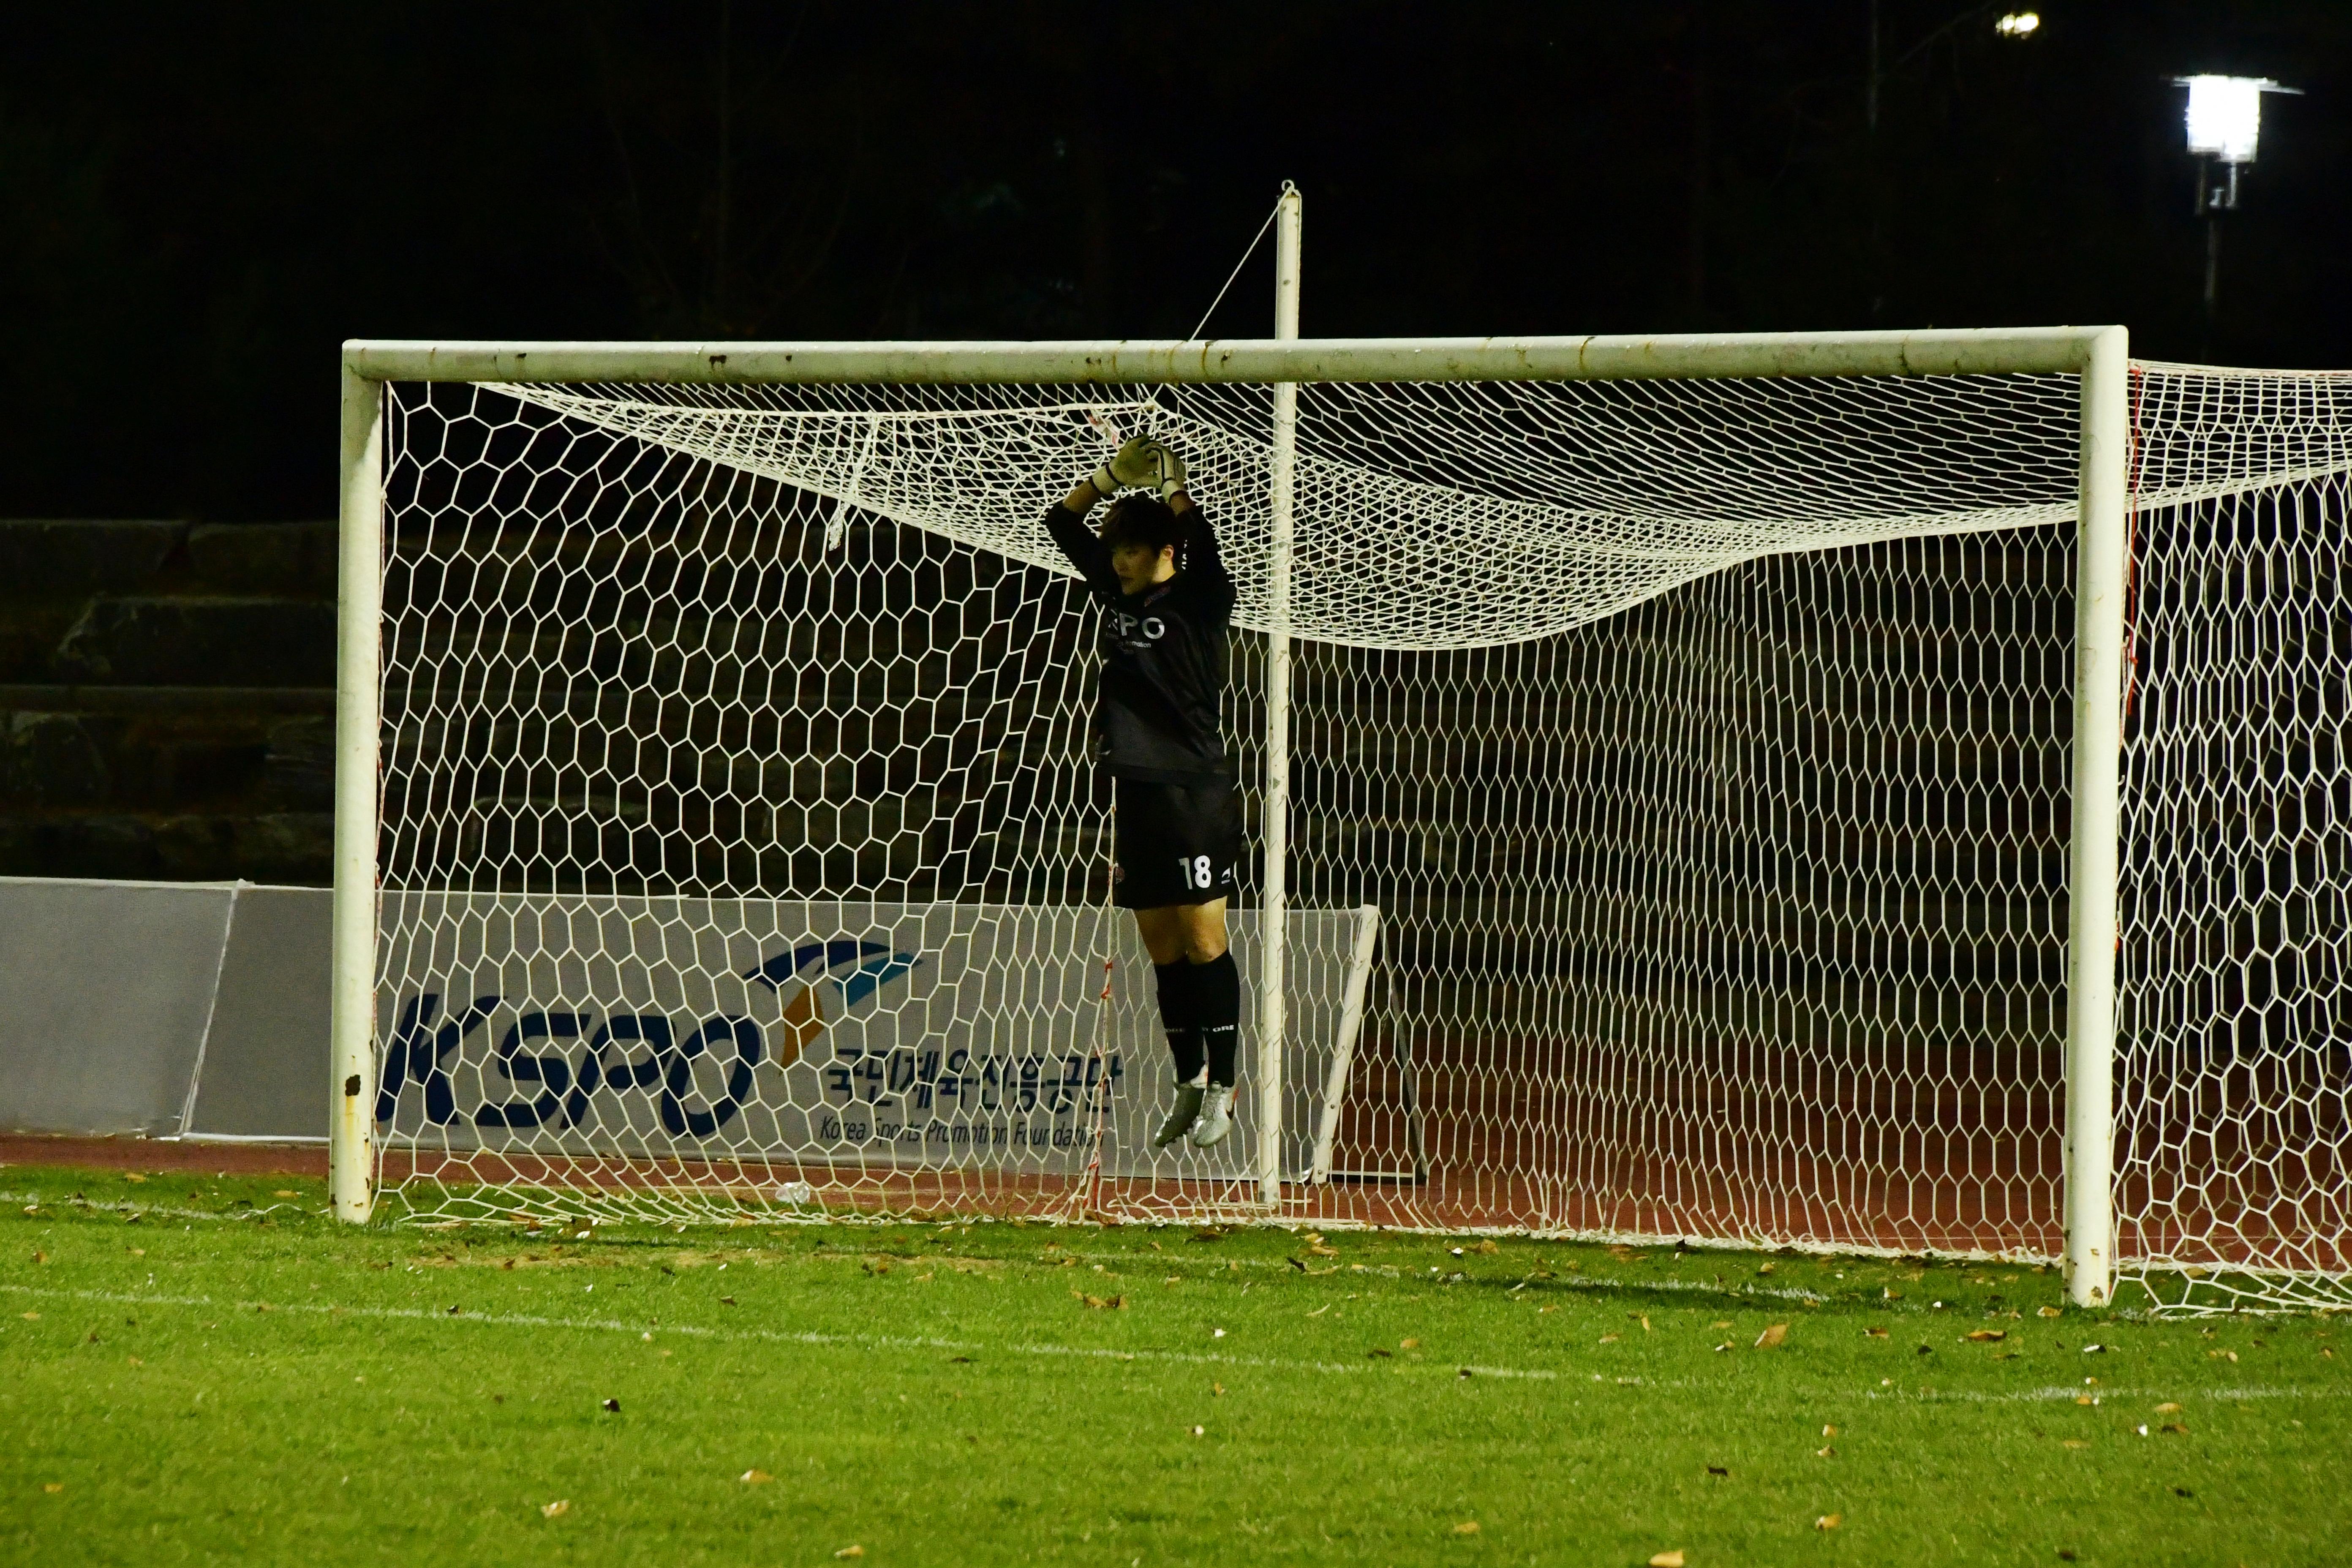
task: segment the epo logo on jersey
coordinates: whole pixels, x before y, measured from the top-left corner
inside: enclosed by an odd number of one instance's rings
[[[787,1068],[801,1058],[826,1027],[917,968],[923,960],[887,942],[841,938],[784,949],[735,976],[747,1001],[763,992],[778,1005],[759,1017],[717,1010],[698,1023],[656,1012],[619,1011],[604,1015],[551,1007],[525,996],[482,994],[441,1017],[442,994],[424,991],[397,1006],[398,1024],[385,1050],[375,1110],[378,1124],[392,1123],[409,1083],[421,1089],[425,1122],[442,1126],[463,1121],[481,1129],[572,1128],[597,1121],[596,1097],[655,1089],[660,1126],[672,1136],[708,1137],[737,1115],[751,1094],[755,1069],[765,1060]],[[524,1088],[521,1098],[485,1101],[467,1114],[457,1109],[459,1078],[480,1083],[487,1098],[492,1078]],[[479,1047],[495,1039],[486,1058]]]
[[[1116,634],[1122,644],[1137,649],[1161,639],[1166,632],[1165,623],[1157,616],[1136,616],[1121,611],[1111,611],[1110,615]],[[1142,641],[1139,642],[1136,636],[1140,631]]]

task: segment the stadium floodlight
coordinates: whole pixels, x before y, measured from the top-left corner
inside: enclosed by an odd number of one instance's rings
[[[2265,79],[2200,75],[2177,79],[2189,89],[2185,116],[2188,148],[2192,154],[2212,158],[2227,164],[2246,164],[2255,162],[2260,133],[2262,93],[2284,89],[2278,83]]]
[[[2299,93],[2270,79],[2203,74],[2173,79],[2189,89],[2184,119],[2188,151],[2200,161],[2195,212],[2208,221],[2204,302],[2209,340],[2218,308],[2218,283],[2221,238],[2220,214],[2239,206],[2242,170],[2254,163],[2259,147],[2262,98],[2266,93]]]
[[[2021,39],[2030,37],[2039,30],[2042,19],[2036,12],[2026,11],[2004,14],[1994,24],[1996,33],[2004,37]]]

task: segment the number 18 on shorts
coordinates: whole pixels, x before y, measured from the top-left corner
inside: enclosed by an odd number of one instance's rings
[[[1116,781],[1116,820],[1112,889],[1114,904],[1124,909],[1145,909],[1209,902],[1235,893],[1243,826],[1237,788],[1219,780],[1195,785],[1119,779]]]

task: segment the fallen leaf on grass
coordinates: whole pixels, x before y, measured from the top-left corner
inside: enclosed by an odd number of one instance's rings
[[[569,1511],[571,1505],[569,1500],[558,1500],[543,1505],[541,1510],[543,1517],[553,1518],[562,1516]]]
[[[1758,1275],[1762,1276],[1773,1274],[1777,1266],[1773,1263],[1769,1261],[1760,1265],[1757,1270]]]
[[[43,1483],[43,1489],[45,1493],[51,1494],[60,1493],[63,1489],[63,1483],[58,1482]]]
[[[960,1355],[950,1358],[950,1364],[969,1364],[972,1363],[972,1358],[963,1355]]]
[[[1832,1446],[1825,1446],[1815,1451],[1816,1457],[1824,1458],[1835,1457],[1835,1448]]]
[[[2239,1362],[2239,1356],[2234,1351],[2216,1350],[2208,1352],[2210,1359],[2225,1359],[2233,1363]]]
[[[1864,1331],[1866,1337],[1880,1339],[1889,1338],[1889,1331],[1883,1327],[1870,1327]]]
[[[1995,1330],[1978,1330],[1970,1332],[1965,1336],[1968,1341],[1979,1342],[2004,1341],[2007,1336],[2006,1331]]]
[[[2156,1414],[2177,1414],[2182,1407],[2178,1402],[2166,1402],[2159,1404],[2154,1407]]]
[[[1222,1383],[1213,1382],[1212,1389],[1213,1396],[1223,1396],[1226,1391]]]
[[[1464,1536],[1479,1534],[1480,1527],[1476,1521],[1466,1521],[1453,1525],[1452,1533]]]
[[[1780,1346],[1786,1340],[1788,1328],[1786,1323],[1769,1325],[1759,1335],[1755,1342],[1755,1348],[1771,1348]]]
[[[2038,1309],[2038,1316],[2046,1319],[2055,1319],[2063,1316],[2062,1309],[2051,1306],[2044,1306]]]
[[[1813,1527],[1818,1531],[1825,1531],[1836,1530],[1842,1524],[1842,1515],[1838,1513],[1831,1513],[1817,1517]]]
[[[1400,1341],[1400,1349],[1411,1350],[1419,1348],[1422,1342],[1418,1338],[1406,1338]]]
[[[2177,1435],[2187,1435],[2189,1430],[2185,1424],[2175,1422],[2163,1424],[2159,1429],[2163,1433]]]
[[[1122,1294],[1110,1297],[1107,1299],[1089,1295],[1083,1298],[1087,1307],[1093,1310],[1122,1310],[1126,1304]]]
[[[1648,1561],[1648,1568],[1685,1568],[1685,1553],[1680,1548],[1656,1552]]]
[[[1710,1465],[1706,1467],[1706,1471],[1709,1475],[1727,1478],[1729,1473],[1727,1467]]]
[[[1376,1347],[1367,1351],[1367,1358],[1392,1359],[1393,1353],[1387,1349]]]
[[[20,1315],[26,1321],[38,1321],[42,1315],[37,1310],[26,1310]]]
[[[295,1190],[282,1189],[274,1190],[273,1195],[279,1198],[294,1198],[299,1195]]]
[[[37,1265],[45,1265],[49,1261],[48,1255],[44,1251],[37,1250],[32,1254],[34,1262]]]
[[[2078,1450],[2088,1448],[2089,1444],[2084,1440],[2066,1439],[2062,1441],[2062,1446],[2067,1448]]]
[[[757,1468],[751,1468],[742,1473],[739,1479],[744,1484],[761,1484],[772,1481],[774,1478],[769,1473]]]
[[[1822,1435],[1825,1437],[1832,1437],[1838,1435],[1838,1428],[1832,1424],[1825,1424],[1822,1429]]]
[[[1476,1244],[1473,1250],[1480,1255],[1495,1255],[1499,1249],[1496,1241],[1492,1237],[1483,1239]]]
[[[1732,1321],[1728,1320],[1720,1320],[1711,1322],[1710,1327],[1717,1330],[1729,1329],[1734,1326]]]
[[[862,1558],[865,1554],[865,1551],[861,1544],[852,1544],[835,1552],[833,1555],[837,1559],[848,1559]]]

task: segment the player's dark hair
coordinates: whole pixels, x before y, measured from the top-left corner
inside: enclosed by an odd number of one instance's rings
[[[1187,536],[1186,528],[1164,500],[1143,492],[1122,496],[1110,505],[1103,523],[1100,537],[1104,544],[1114,547],[1124,544],[1139,545],[1154,552],[1174,545],[1181,553]]]

